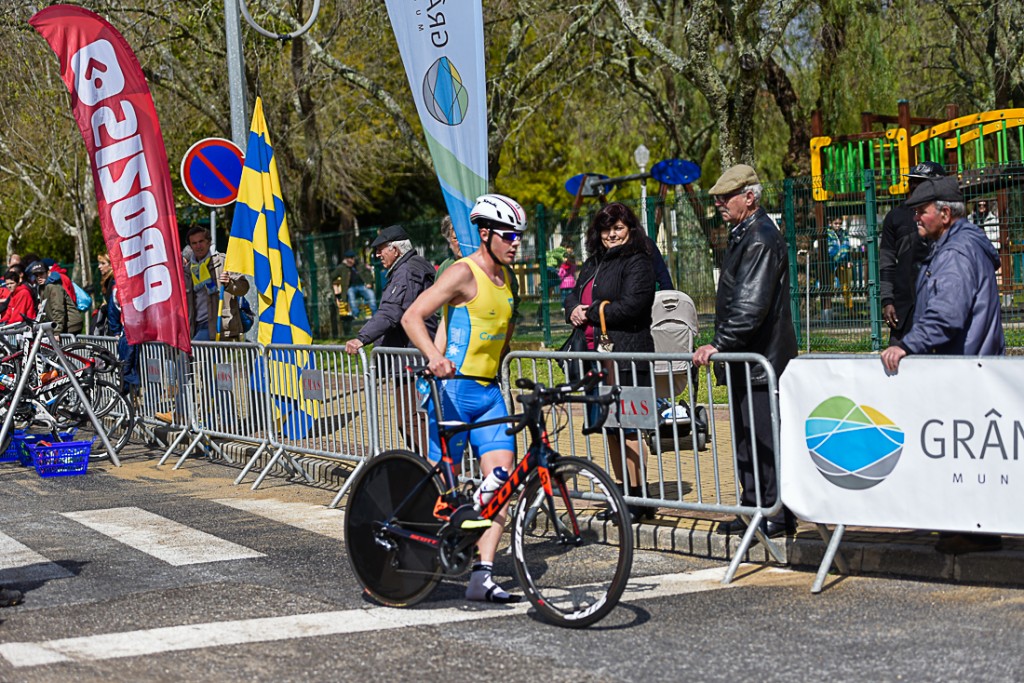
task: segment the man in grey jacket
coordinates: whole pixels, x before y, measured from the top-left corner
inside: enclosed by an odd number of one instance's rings
[[[373,343],[379,346],[404,348],[412,346],[401,324],[401,318],[405,311],[421,293],[434,283],[436,270],[429,262],[414,251],[408,236],[402,227],[396,225],[384,228],[370,245],[387,270],[387,279],[377,310],[360,330],[356,338],[346,342],[345,349],[348,354],[355,354],[364,345]],[[435,317],[428,325],[431,335],[435,334],[437,322]]]

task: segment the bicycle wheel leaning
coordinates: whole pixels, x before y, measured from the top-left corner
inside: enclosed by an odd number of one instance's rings
[[[351,566],[357,578],[371,597],[381,604],[397,607],[413,605],[427,597],[440,581],[441,570],[437,548],[382,531],[389,521],[406,531],[435,535],[442,524],[433,514],[436,502],[443,490],[439,478],[431,476],[432,468],[423,458],[408,451],[397,450],[385,452],[369,460],[357,476],[348,494],[345,519],[345,538]]]
[[[117,387],[104,380],[97,380],[83,388],[104,433],[116,452],[120,452],[130,440],[136,423],[134,411],[130,401],[118,391]],[[51,410],[57,420],[57,425],[61,430],[73,427],[80,429],[75,439],[86,440],[99,436],[73,387],[67,385],[53,399]],[[96,459],[110,456],[101,439],[97,438],[93,446],[90,457]]]
[[[572,628],[587,627],[602,619],[615,607],[625,588],[632,568],[633,542],[629,515],[619,489],[602,469],[585,460],[561,457],[550,470],[554,501],[554,510],[550,506],[536,472],[529,477],[517,505],[513,527],[513,558],[516,575],[528,598],[541,616],[555,624]],[[603,508],[602,502],[614,511],[612,521],[598,522],[591,513]]]

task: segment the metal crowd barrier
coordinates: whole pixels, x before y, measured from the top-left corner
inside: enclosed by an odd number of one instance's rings
[[[374,412],[377,416],[378,453],[401,448],[425,456],[429,448],[429,430],[425,402],[428,396],[417,391],[416,378],[408,370],[408,366],[421,366],[426,364],[425,358],[415,349],[375,347],[372,352],[372,377],[377,390]],[[479,483],[481,479],[478,460],[468,451],[464,456],[460,481]]]
[[[550,385],[565,381],[567,374],[576,378],[589,368],[603,367],[611,372],[611,383],[622,387],[618,410],[610,412],[604,432],[586,437],[581,434],[588,419],[583,405],[555,407],[548,419],[549,435],[558,451],[594,461],[623,481],[622,473],[628,470],[627,449],[632,445],[639,457],[640,495],[625,495],[629,504],[743,516],[751,520],[724,581],[729,583],[755,536],[780,563],[785,561],[780,550],[760,531],[760,521],[781,511],[781,497],[768,507],[760,497],[760,457],[754,432],[740,434],[731,412],[740,405],[739,396],[747,395],[746,408],[751,411],[750,380],[754,366],[762,366],[767,372],[772,426],[770,441],[774,447],[775,473],[779,462],[779,420],[777,381],[771,365],[760,354],[715,354],[714,361],[729,365],[726,406],[697,402],[692,354],[564,352],[511,352],[503,362],[503,387],[513,387],[516,379],[524,377]],[[742,505],[734,444],[743,437],[752,444],[757,497],[755,506]],[[705,396],[712,396],[714,382],[709,371],[704,373]],[[729,425],[728,435],[718,431],[723,422]],[[650,385],[636,379],[650,376]]]
[[[192,403],[193,394],[185,389],[191,378],[191,368],[186,355],[178,350],[162,343],[146,342],[138,346],[138,367],[140,378],[140,397],[136,421],[152,433],[155,426],[166,427],[177,434],[158,463],[162,465],[174,450],[193,430],[194,407]]]
[[[194,438],[179,458],[174,468],[179,468],[192,450],[203,440],[209,447],[223,456],[219,446],[209,437],[217,437],[258,445],[256,458],[269,447],[271,439],[264,399],[254,380],[263,362],[261,349],[258,344],[194,342],[191,360],[191,372],[186,375],[191,379],[182,385],[183,400],[193,406],[193,419],[189,429]]]
[[[376,444],[373,412],[367,409],[373,404],[373,388],[366,353],[361,348],[356,356],[345,353],[343,346],[270,345],[264,349],[266,411],[271,420],[271,444],[276,451],[253,488],[258,485],[274,463],[283,458],[288,465],[298,467],[290,455],[296,453],[324,459],[359,462],[375,452]],[[302,475],[308,479],[308,474],[299,468]]]

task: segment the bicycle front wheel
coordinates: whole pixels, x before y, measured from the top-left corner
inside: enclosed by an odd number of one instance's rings
[[[440,579],[441,569],[437,547],[389,533],[383,528],[389,524],[405,531],[432,536],[436,535],[442,524],[433,514],[436,503],[443,490],[439,478],[433,475],[432,468],[423,458],[408,451],[395,450],[380,454],[367,462],[353,483],[348,495],[345,519],[345,538],[351,566],[357,578],[371,597],[381,604],[396,607],[413,605],[424,599],[433,591]]]
[[[629,514],[618,488],[604,471],[586,460],[560,457],[550,470],[553,502],[545,494],[539,476],[535,473],[528,479],[516,509],[513,530],[513,559],[517,577],[527,597],[542,617],[557,625],[573,628],[587,627],[605,617],[617,604],[626,586],[632,567],[633,541]],[[598,521],[593,514],[605,508],[602,503],[612,510],[611,521]]]
[[[136,422],[134,411],[130,401],[118,391],[115,386],[103,380],[95,380],[92,385],[84,388],[84,392],[96,417],[104,433],[116,452],[120,452],[128,443],[133,433]],[[83,406],[80,398],[74,388],[68,385],[53,399],[52,410],[59,429],[79,428],[76,438],[84,440],[96,438],[90,457],[96,459],[110,456]]]

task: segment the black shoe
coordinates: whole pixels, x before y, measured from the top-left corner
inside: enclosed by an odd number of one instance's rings
[[[628,508],[634,518],[634,523],[640,522],[644,519],[654,519],[658,509],[656,506],[641,505],[629,505]],[[630,486],[628,494],[635,497],[643,498],[643,487],[639,485],[635,486]]]
[[[717,526],[716,533],[720,535],[741,535],[746,532],[748,525],[742,518],[738,517],[728,522],[722,522]]]
[[[795,524],[789,524],[785,522],[777,522],[768,520],[762,522],[762,530],[768,538],[774,538],[782,536],[794,535],[796,531]]]
[[[7,607],[14,606],[21,603],[23,600],[23,595],[19,590],[3,588],[4,589],[0,589],[0,607]]]

